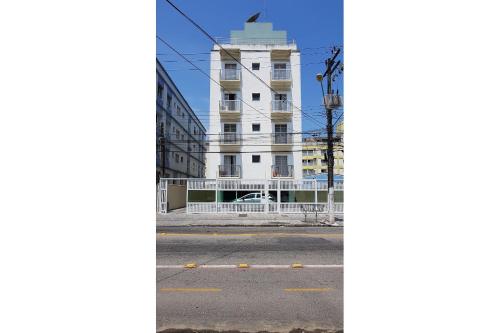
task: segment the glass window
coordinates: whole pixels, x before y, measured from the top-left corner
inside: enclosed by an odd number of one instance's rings
[[[260,163],[260,155],[252,155],[252,163]]]
[[[252,70],[259,70],[260,68],[260,63],[252,63]]]
[[[255,132],[260,132],[260,124],[252,124],[252,131]]]
[[[260,101],[260,93],[252,93],[252,101]]]

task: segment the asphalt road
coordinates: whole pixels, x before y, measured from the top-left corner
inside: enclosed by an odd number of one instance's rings
[[[252,332],[289,332],[295,329],[310,331],[319,330],[334,332],[343,328],[343,228],[238,228],[234,227],[212,228],[191,227],[185,228],[175,227],[158,229],[157,238],[157,330],[161,332],[168,329],[191,329],[184,332],[206,330]],[[196,268],[184,268],[187,263],[193,263]],[[248,268],[239,268],[238,264],[249,264]],[[292,268],[292,264],[301,264],[302,268]]]

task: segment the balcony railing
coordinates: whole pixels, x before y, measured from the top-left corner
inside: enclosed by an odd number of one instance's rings
[[[279,81],[289,81],[291,78],[291,71],[288,69],[273,69],[272,71],[271,78],[272,80]]]
[[[225,133],[220,133],[219,138],[220,144],[223,145],[237,145],[241,144],[241,134],[232,132],[227,132]]]
[[[241,73],[239,69],[224,69],[220,71],[220,80],[240,81],[240,75]]]
[[[232,164],[234,165],[219,165],[218,174],[219,177],[225,177],[240,178],[241,176],[241,167],[240,165],[236,165]]]
[[[291,144],[292,142],[292,133],[273,133],[272,136],[272,143],[275,144]]]
[[[220,111],[229,112],[240,112],[241,110],[241,101],[239,100],[224,100],[220,101]]]
[[[271,103],[271,107],[273,112],[291,112],[292,110],[292,106],[290,101],[284,100],[273,100]]]
[[[285,165],[287,166],[279,165],[272,165],[272,167],[271,174],[273,178],[288,177],[293,177],[293,165]]]

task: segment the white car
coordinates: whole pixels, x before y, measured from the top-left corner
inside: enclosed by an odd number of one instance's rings
[[[250,193],[243,196],[239,198],[233,200],[232,202],[236,202],[255,203],[265,203],[265,196],[260,193],[256,192],[257,193]],[[268,201],[271,202],[275,202],[274,198],[272,195],[268,195]]]

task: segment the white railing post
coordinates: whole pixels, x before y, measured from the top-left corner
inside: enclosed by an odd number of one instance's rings
[[[281,182],[279,178],[277,181],[277,211],[279,215],[281,212]]]
[[[216,187],[215,185],[216,190],[215,193],[216,199],[215,197],[216,201],[216,213],[220,212],[219,211],[219,202],[218,198],[219,186],[219,181],[220,180],[216,179],[215,183]]]
[[[265,191],[265,196],[264,205],[265,203],[264,212],[267,214],[269,211],[269,180],[265,180],[265,188],[264,193]]]
[[[317,199],[318,189],[318,183],[316,179],[314,181],[314,186],[315,190],[314,194],[315,202],[315,207],[317,207],[318,203],[318,197]]]
[[[188,197],[189,191],[189,179],[187,179],[186,182],[186,213],[188,214],[190,213],[189,208],[189,204],[188,200],[189,196]]]

